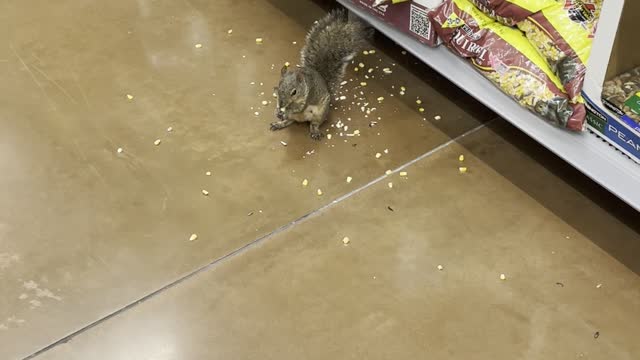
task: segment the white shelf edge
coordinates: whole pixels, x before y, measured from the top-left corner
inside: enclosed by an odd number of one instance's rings
[[[337,0],[344,6],[368,22],[379,31],[405,49],[512,124],[634,208],[640,212],[640,166],[615,150],[596,136],[588,133],[576,134],[554,127],[521,106],[502,92],[464,60],[451,53],[443,46],[431,49],[399,31],[358,7],[349,0]]]

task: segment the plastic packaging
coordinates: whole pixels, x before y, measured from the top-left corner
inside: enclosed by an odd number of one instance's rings
[[[375,0],[373,4],[373,7],[375,7],[385,4],[393,3],[392,4],[409,1],[410,0]]]
[[[573,102],[581,102],[580,96],[586,72],[586,66],[591,51],[592,43],[602,5],[602,0],[471,0],[474,4],[486,14],[502,23],[509,25],[515,25],[524,32],[528,39],[536,49],[545,59],[553,73],[557,75]]]
[[[585,109],[583,104],[576,104],[571,102],[558,78],[554,74],[545,61],[522,33],[514,28],[506,26],[494,21],[467,0],[446,0],[442,5],[430,11],[429,15],[438,35],[449,48],[461,57],[468,58],[481,73],[526,108],[539,115],[546,120],[559,126],[574,131],[583,131],[585,127]]]
[[[603,88],[602,97],[606,105],[613,106],[617,113],[621,112],[640,125],[640,66],[630,71],[622,74],[611,80],[605,82]]]

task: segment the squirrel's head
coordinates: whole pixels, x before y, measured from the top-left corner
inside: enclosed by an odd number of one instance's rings
[[[289,67],[285,65],[281,70],[281,76],[279,84],[276,90],[277,94],[277,99],[276,116],[281,119],[284,119],[287,113],[296,113],[304,111],[306,105],[308,93],[308,85],[304,74],[300,68],[289,69]]]

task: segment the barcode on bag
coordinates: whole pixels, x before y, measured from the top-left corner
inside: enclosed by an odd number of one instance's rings
[[[410,26],[410,31],[423,38],[427,40],[431,40],[431,24],[427,16],[427,12],[424,10],[414,5],[411,5],[410,12],[410,21],[409,28]]]

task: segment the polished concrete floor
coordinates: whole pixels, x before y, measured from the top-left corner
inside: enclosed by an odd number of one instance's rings
[[[249,1],[151,0],[96,2],[23,0],[0,4],[1,46],[0,143],[0,359],[416,359],[637,359],[640,347],[640,223],[638,214],[382,37],[371,44],[376,53],[356,58],[367,66],[357,72],[350,68],[343,92],[349,100],[336,103],[321,142],[312,141],[303,125],[272,133],[272,90],[284,61],[295,63],[307,26],[324,13],[329,2],[258,0]]]

